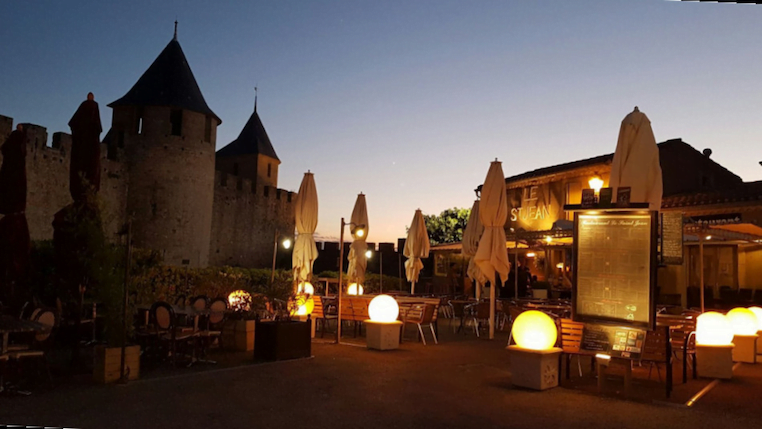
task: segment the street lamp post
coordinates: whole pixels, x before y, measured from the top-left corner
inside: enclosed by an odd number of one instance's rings
[[[273,256],[272,265],[271,280],[270,285],[274,284],[276,266],[276,262],[278,246],[278,241],[280,234],[278,230],[275,231],[274,239]],[[287,236],[282,242],[284,249],[289,249],[291,245],[291,240]]]
[[[336,343],[339,344],[341,336],[341,327],[342,323],[341,319],[342,311],[343,274],[344,244],[344,227],[348,225],[350,226],[351,232],[355,233],[359,238],[365,235],[365,225],[357,225],[353,223],[349,223],[345,222],[345,218],[341,217],[340,236],[339,268],[338,296],[337,313],[337,334]]]

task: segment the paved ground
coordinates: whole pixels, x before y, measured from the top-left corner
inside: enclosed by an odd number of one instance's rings
[[[443,331],[443,341],[439,346],[405,343],[400,351],[374,352],[360,347],[325,344],[313,344],[313,359],[207,370],[173,371],[170,377],[151,376],[123,387],[68,384],[27,397],[0,397],[0,423],[50,425],[86,428],[221,428],[242,427],[265,428],[496,428],[500,427],[521,428],[762,428],[762,407],[756,406],[762,393],[762,368],[742,367],[736,381],[722,384],[690,409],[674,403],[650,403],[597,395],[584,381],[543,392],[534,392],[512,387],[504,334],[492,342],[448,335]],[[663,400],[658,384],[653,381],[656,400]],[[755,394],[751,399],[738,402],[742,394]],[[707,382],[693,382],[697,390]]]

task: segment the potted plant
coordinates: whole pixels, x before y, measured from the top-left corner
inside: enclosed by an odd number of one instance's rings
[[[295,320],[291,316],[296,314],[298,307],[306,302],[307,297],[296,294],[290,272],[281,272],[270,285],[264,288],[264,297],[266,298],[271,320],[260,320],[256,322],[255,330],[254,359],[258,361],[272,361],[302,358],[311,356],[311,321],[308,317],[306,321]]]
[[[257,294],[253,295],[243,289],[232,292],[228,297],[228,301],[232,312],[226,321],[222,333],[222,343],[225,348],[240,351],[254,351],[255,326],[259,308],[262,308],[264,301],[263,297]]]

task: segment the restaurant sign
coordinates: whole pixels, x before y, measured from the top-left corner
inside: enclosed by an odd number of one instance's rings
[[[529,186],[521,188],[508,189],[508,201],[510,208],[510,219],[511,227],[521,228],[528,231],[548,230],[563,214],[563,204],[565,200],[564,188],[562,182],[553,182],[545,184]]]

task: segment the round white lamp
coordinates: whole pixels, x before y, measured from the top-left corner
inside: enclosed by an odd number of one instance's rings
[[[758,321],[754,312],[746,308],[734,308],[727,313],[727,317],[732,327],[734,334],[733,343],[735,346],[733,350],[733,360],[737,362],[756,363],[756,353],[757,355],[756,345],[758,337],[757,333],[758,327]]]
[[[732,378],[734,346],[733,342],[733,329],[727,317],[717,312],[707,312],[697,316],[696,339],[696,366],[697,372],[700,377],[728,379]]]
[[[545,313],[535,310],[530,310],[521,313],[514,322],[512,328],[512,335],[519,347],[532,350],[548,350],[553,348],[557,339],[557,328],[553,320]]]
[[[400,330],[403,324],[397,320],[399,312],[399,306],[395,299],[388,295],[378,295],[371,300],[368,307],[369,320],[364,321],[366,328],[366,343],[368,349],[381,350],[391,350],[399,348],[400,338]]]
[[[508,347],[511,361],[511,381],[514,385],[537,390],[549,389],[558,385],[559,365],[558,357],[563,350],[554,346],[557,339],[557,327],[551,317],[541,311],[531,310],[520,313],[514,322],[512,328],[512,336],[517,343]]]
[[[399,313],[399,308],[398,304],[394,298],[388,295],[379,295],[372,299],[368,307],[369,319],[374,322],[387,323],[393,322],[397,320]]]
[[[305,281],[306,282],[301,282],[299,283],[297,293],[303,293],[309,295],[314,295],[314,289],[313,285],[309,282]]]
[[[347,293],[349,295],[355,295],[355,296],[359,295],[363,295],[364,290],[362,285],[360,285],[356,283],[353,283],[348,286]]]

